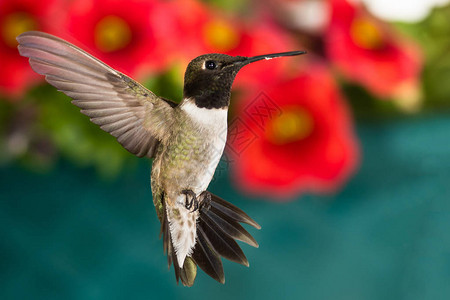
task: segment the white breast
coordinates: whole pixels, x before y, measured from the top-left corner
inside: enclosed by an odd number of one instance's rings
[[[181,109],[190,116],[190,118],[199,124],[207,128],[212,128],[217,130],[221,130],[226,132],[227,126],[227,119],[228,109],[227,107],[223,108],[212,109],[202,108],[197,107],[193,100],[189,99],[184,99],[181,105]]]
[[[207,189],[222,155],[226,143],[227,135],[227,120],[228,108],[210,109],[197,107],[193,100],[187,99],[182,102],[181,108],[190,118],[194,122],[197,124],[208,142],[209,154],[211,157],[207,166],[203,166],[207,169],[198,177],[198,184],[195,191],[193,192],[200,193]]]

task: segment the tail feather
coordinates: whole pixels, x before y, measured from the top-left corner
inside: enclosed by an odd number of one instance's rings
[[[212,199],[211,204],[211,206],[215,208],[224,213],[224,214],[238,222],[245,223],[259,229],[261,228],[261,226],[251,218],[243,211],[234,205],[215,195],[211,194]]]
[[[227,234],[231,237],[246,243],[254,247],[258,248],[259,246],[255,239],[251,235],[247,230],[243,228],[240,224],[225,213],[217,210],[211,207],[207,214],[207,216],[211,218],[217,225],[220,228]]]
[[[184,285],[189,287],[193,285],[196,277],[197,271],[197,266],[196,264],[191,257],[186,257],[183,267],[184,268],[181,268],[179,273],[179,277]],[[177,278],[177,282],[178,284],[178,280]]]
[[[192,252],[192,257],[197,265],[206,273],[213,278],[221,283],[225,283],[225,279],[222,262],[219,255],[215,251],[211,244],[209,242],[201,226],[199,226],[197,234],[197,243],[193,253]]]
[[[180,276],[180,273],[182,269],[179,267],[178,262],[175,251],[173,251],[173,247],[171,241],[169,247],[171,248],[167,255],[168,257],[168,267],[170,270],[170,265],[172,264],[172,260],[174,265],[175,276],[177,283],[178,284]]]
[[[168,257],[168,263],[169,267],[173,263],[175,271],[176,282],[178,283],[180,279],[184,286],[193,286],[197,271],[197,265],[206,273],[220,283],[225,283],[225,277],[221,257],[223,257],[237,263],[248,266],[249,264],[247,258],[238,244],[235,240],[239,240],[257,248],[259,243],[238,223],[246,223],[258,229],[262,228],[256,222],[240,209],[234,205],[212,194],[211,195],[211,204],[209,209],[201,209],[197,225],[197,238],[195,246],[191,255],[186,258],[182,267],[179,266],[172,242],[165,207],[163,208],[164,216],[161,221],[161,231],[163,235],[163,241],[164,251]]]
[[[209,242],[217,253],[223,257],[231,261],[247,266],[249,266],[248,260],[242,250],[233,238],[231,237],[225,232],[205,214],[202,214],[200,217],[204,224],[201,228],[202,228]]]

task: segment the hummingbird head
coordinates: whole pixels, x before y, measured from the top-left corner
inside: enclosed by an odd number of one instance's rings
[[[184,83],[184,99],[189,98],[194,99],[197,106],[203,108],[222,108],[228,106],[231,92],[231,87],[235,77],[241,68],[250,63],[264,59],[270,59],[283,56],[293,56],[307,53],[304,51],[291,51],[293,52],[276,53],[251,57],[235,56],[231,56],[223,54],[208,54],[202,55],[192,60],[186,69]]]

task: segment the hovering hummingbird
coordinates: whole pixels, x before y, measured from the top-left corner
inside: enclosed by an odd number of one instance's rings
[[[304,50],[263,55],[252,57],[232,56],[221,54],[208,54],[197,57],[188,64],[185,74],[183,99],[179,104],[157,96],[137,82],[107,65],[69,42],[44,32],[30,31],[17,36],[19,53],[27,58],[34,71],[45,76],[49,83],[73,99],[72,103],[81,108],[81,112],[102,129],[114,136],[123,147],[137,156],[153,158],[151,185],[154,205],[161,225],[164,251],[167,255],[169,269],[173,262],[177,284],[180,280],[185,286],[192,286],[197,273],[197,265],[213,278],[223,284],[225,280],[221,257],[248,266],[248,260],[235,240],[239,240],[257,248],[259,243],[238,223],[246,223],[260,230],[259,225],[243,211],[234,205],[207,191],[225,146],[227,129],[227,116],[232,84],[239,70],[246,65],[263,59],[304,54]]]

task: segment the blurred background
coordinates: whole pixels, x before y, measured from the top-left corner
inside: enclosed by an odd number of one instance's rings
[[[9,299],[221,299],[450,299],[450,187],[450,6],[447,0],[384,1],[316,0],[208,1],[104,0],[0,0],[0,299]],[[222,286],[200,271],[193,288],[177,287],[172,269],[168,271],[149,185],[151,161],[134,157],[69,103],[70,99],[49,85],[29,67],[27,60],[17,53],[15,36],[27,30],[45,31],[69,40],[118,70],[138,80],[159,95],[178,101],[182,99],[183,74],[188,62],[200,54],[216,52],[244,56],[307,49],[307,55],[260,62],[244,67],[235,80],[229,117],[228,144],[209,190],[242,208],[262,226],[260,231],[249,229],[261,246],[257,249],[241,245],[251,264],[249,269],[224,260],[226,284]]]

